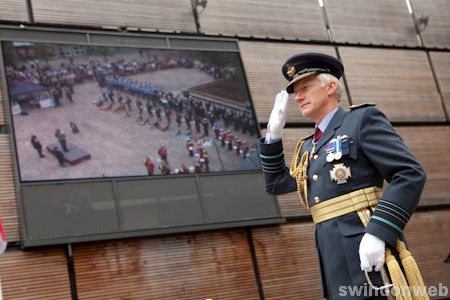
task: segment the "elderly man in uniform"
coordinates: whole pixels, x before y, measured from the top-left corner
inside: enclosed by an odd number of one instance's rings
[[[260,151],[267,192],[271,194],[283,194],[297,190],[301,201],[310,211],[316,226],[316,241],[325,297],[329,299],[384,299],[383,295],[354,297],[342,293],[341,287],[368,287],[364,271],[369,272],[372,285],[383,285],[381,273],[385,259],[385,247],[394,247],[397,239],[401,239],[404,228],[418,204],[425,181],[425,174],[423,169],[395,131],[383,113],[372,105],[351,106],[348,110],[339,106],[342,90],[339,80],[345,70],[340,61],[333,57],[318,53],[304,53],[289,58],[282,67],[283,74],[289,83],[285,91],[278,93],[267,127],[266,137],[260,140]],[[293,94],[301,113],[315,123],[315,131],[298,142],[290,168],[285,167],[282,140],[282,130],[286,121],[286,110],[289,94]],[[390,184],[382,194],[381,190],[384,179]]]

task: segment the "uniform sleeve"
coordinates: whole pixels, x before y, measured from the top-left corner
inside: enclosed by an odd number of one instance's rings
[[[403,230],[417,206],[425,183],[426,177],[424,170],[410,151],[406,146],[401,138],[395,131],[383,113],[372,106],[364,111],[360,125],[358,139],[362,150],[382,176],[389,184],[384,193],[367,226],[366,231],[380,238],[391,245],[395,245],[396,240],[402,235]]]
[[[289,169],[285,166],[285,162],[283,150],[282,141],[280,140],[274,143],[266,144],[263,137],[259,141],[261,165],[264,173],[266,186],[265,187],[267,193],[275,195],[292,192],[297,190],[297,185],[294,178],[290,176]]]

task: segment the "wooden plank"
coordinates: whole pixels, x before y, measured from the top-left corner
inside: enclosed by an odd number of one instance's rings
[[[450,240],[447,235],[450,231],[450,209],[446,209],[418,212],[415,213],[405,229],[405,235],[409,249],[416,260],[420,269],[426,286],[439,286],[439,283],[450,288],[450,264],[444,262],[450,254]],[[439,297],[432,297],[433,300]],[[445,299],[440,297],[438,299]]]
[[[450,120],[450,53],[446,52],[430,52],[431,62],[433,66],[437,80],[443,99],[446,110],[447,116]]]
[[[353,103],[357,104],[366,102],[377,103],[379,108],[384,111],[391,121],[404,122],[419,122],[446,121],[442,104],[434,82],[430,66],[425,52],[420,51],[389,49],[359,48],[343,47],[339,49],[345,68],[345,73]]]
[[[325,46],[292,44],[267,42],[253,42],[241,41],[239,44],[252,98],[259,122],[262,123],[267,123],[272,109],[275,97],[280,90],[285,89],[288,83],[281,72],[282,65],[289,57],[299,53],[308,52],[320,52],[337,57],[334,48]],[[304,123],[312,123],[302,116],[292,96],[291,96],[288,107],[288,112],[287,122]],[[344,91],[341,101],[345,107],[348,105],[347,96]]]
[[[281,0],[277,1],[265,0],[253,0],[249,1],[231,0],[216,0],[214,1],[208,1],[206,8],[199,14],[201,31],[207,34],[246,37],[251,37],[298,40],[303,40],[328,41],[328,37],[324,20],[318,2],[305,0]]]
[[[19,21],[29,22],[30,21],[28,15],[26,0],[2,0],[1,3],[0,16],[0,20]]]
[[[104,243],[84,244],[75,245],[73,250],[78,294],[80,299],[228,299],[259,299],[253,267],[245,230],[224,230],[213,232],[203,232],[191,234],[173,235],[148,239],[129,239],[125,241],[116,241]]]
[[[50,0],[33,0],[32,3],[35,21],[38,22],[75,25],[86,25],[107,27],[109,28],[114,27],[125,26],[131,28],[139,28],[145,30],[169,32],[196,32],[195,24],[190,1],[182,0],[172,0],[169,6],[165,0],[155,0],[151,1],[141,0],[122,1],[116,0],[102,0],[98,1],[82,0],[54,1]]]
[[[25,300],[39,299],[56,300],[71,299],[70,285],[66,259],[64,250],[62,248],[44,249],[23,251],[15,249],[8,249],[2,256],[0,260],[1,280],[3,295],[4,299]]]
[[[428,127],[416,126],[414,127],[397,127],[396,129],[404,140],[406,144],[417,158],[424,168],[427,175],[427,181],[421,199],[420,206],[440,204],[449,204],[450,200],[449,196],[450,192],[450,179],[448,166],[450,165],[450,154],[448,150],[450,147],[450,126],[436,126]]]
[[[274,227],[252,228],[252,233],[260,275],[265,297],[266,300],[275,299],[309,299],[314,300],[323,298],[319,268],[315,246],[314,229],[314,224],[310,222],[303,223],[289,224]]]
[[[432,47],[450,49],[450,3],[446,0],[410,0],[415,16],[419,17],[420,15],[429,17],[429,21],[424,31],[421,32],[421,36],[425,47]]]
[[[331,33],[335,42],[347,43],[404,46],[419,46],[412,16],[410,15],[405,1],[377,0],[378,1],[355,0],[333,0],[331,1],[324,1],[324,3],[330,26]]]
[[[0,134],[0,217],[2,218],[8,241],[20,241],[19,231],[19,227],[17,207],[16,201],[17,201],[14,184],[14,179],[12,167],[12,156],[9,139],[9,135]]]

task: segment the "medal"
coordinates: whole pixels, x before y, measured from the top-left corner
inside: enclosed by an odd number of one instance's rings
[[[342,152],[336,152],[334,155],[334,160],[340,160],[342,157]]]
[[[326,157],[326,161],[328,162],[332,162],[335,158],[334,159],[334,154],[336,147],[335,148],[336,140],[337,139],[332,139],[328,144],[326,149],[325,150],[326,153],[328,153]]]
[[[335,155],[332,153],[328,153],[326,157],[326,161],[331,163],[335,158]]]
[[[337,184],[342,184],[347,183],[347,178],[348,180],[351,176],[351,172],[349,167],[347,167],[342,163],[338,164],[334,164],[334,168],[333,169],[329,171],[331,179],[337,182]]]

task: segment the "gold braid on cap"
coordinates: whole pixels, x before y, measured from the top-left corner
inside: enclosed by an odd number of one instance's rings
[[[304,152],[299,162],[298,163],[298,158],[300,154],[300,151],[305,140],[300,140],[297,144],[291,161],[290,170],[290,175],[296,179],[297,185],[297,191],[301,202],[303,206],[307,209],[309,209],[307,197],[307,178],[308,180],[307,173],[308,164],[309,158],[308,160],[309,155],[308,150]]]

